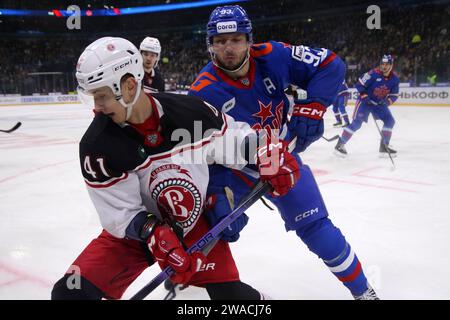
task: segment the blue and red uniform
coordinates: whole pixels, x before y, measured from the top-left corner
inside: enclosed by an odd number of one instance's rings
[[[347,84],[346,84],[345,80],[344,80],[339,89],[339,91],[335,101],[333,104],[333,110],[337,123],[338,124],[342,124],[342,121],[344,126],[346,126],[350,123],[348,115],[346,111],[346,107],[348,99],[350,95]]]
[[[307,100],[296,100],[292,117],[307,113],[311,110],[324,110],[335,101],[339,88],[343,81],[345,72],[345,66],[341,59],[328,49],[303,46],[294,46],[278,42],[271,41],[266,43],[253,45],[250,50],[249,71],[243,78],[233,80],[211,62],[204,67],[192,85],[188,94],[198,96],[239,121],[245,121],[255,129],[280,130],[282,139],[290,140],[294,135],[301,141],[311,127],[306,126],[306,131],[299,130],[288,122],[289,102],[283,91],[292,83],[307,92]],[[276,205],[284,221],[286,230],[294,230],[311,251],[318,255],[345,286],[349,288],[353,295],[359,295],[367,290],[368,284],[358,259],[340,231],[331,221],[317,184],[309,167],[301,162],[300,157],[296,154],[300,168],[301,176],[298,182],[286,195],[279,197],[266,196],[270,201]],[[234,171],[218,165],[211,165],[210,170],[210,182],[208,188],[208,194],[223,193],[225,187],[231,188],[234,193],[235,206],[259,177],[250,169],[244,173]],[[323,120],[319,121],[313,117],[307,120],[323,126]],[[311,141],[297,147],[297,151],[302,151]]]
[[[384,124],[382,129],[383,143],[388,146],[392,135],[392,130],[395,124],[395,121],[389,108],[398,98],[399,88],[399,77],[392,71],[385,77],[378,67],[366,73],[359,78],[355,86],[359,93],[359,96],[356,102],[355,109],[352,122],[349,126],[345,128],[340,139],[343,144],[347,143],[354,133],[359,130],[363,122],[367,122],[370,113],[372,113],[375,119],[382,120]]]

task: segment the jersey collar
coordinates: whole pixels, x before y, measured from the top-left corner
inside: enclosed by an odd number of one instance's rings
[[[388,75],[389,76],[384,76],[382,72],[379,68],[376,68],[373,70],[384,78],[386,79],[390,79],[392,77],[393,73],[393,67],[390,71]]]
[[[253,85],[254,81],[256,65],[252,57],[250,57],[249,60],[250,65],[248,73],[245,76],[235,80],[231,78],[224,72],[217,67],[213,65],[213,67],[216,73],[223,81],[231,86],[235,87],[239,89],[251,89]]]

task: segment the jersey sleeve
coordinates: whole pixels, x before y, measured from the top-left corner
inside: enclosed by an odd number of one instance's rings
[[[399,80],[397,76],[395,79],[395,81],[393,87],[392,87],[390,92],[387,97],[387,101],[388,105],[392,105],[398,99],[399,93]]]
[[[124,238],[126,234],[126,229],[130,223],[137,214],[147,210],[143,204],[140,193],[140,184],[136,173],[131,172],[129,173],[124,173],[121,178],[111,182],[110,184],[94,185],[86,182],[89,195],[99,216],[102,227],[115,237],[120,238]]]
[[[251,135],[255,135],[255,132],[248,123],[234,120],[231,116],[222,113],[226,126],[225,130],[215,135],[207,150],[207,155],[208,163],[212,163],[212,162],[223,165],[227,167],[240,170],[248,163],[245,156],[245,148],[246,138]]]
[[[99,216],[102,227],[116,237],[123,238],[127,227],[131,220],[140,212],[145,210],[140,194],[140,184],[136,174],[132,169],[142,161],[134,159],[132,150],[137,149],[138,145],[122,136],[122,132],[119,127],[103,116],[97,116],[81,140],[79,151],[81,169],[90,198]]]
[[[372,70],[368,72],[363,74],[358,80],[355,85],[355,87],[361,96],[362,95],[367,95],[367,90],[369,87],[374,81],[373,71]]]
[[[317,102],[327,107],[333,103],[337,95],[340,86],[344,80],[345,72],[345,65],[341,59],[333,52],[324,48],[313,48],[303,45],[291,45],[271,42],[280,55],[281,59],[287,68],[285,72],[284,80],[299,87],[307,92],[307,99],[306,103]]]

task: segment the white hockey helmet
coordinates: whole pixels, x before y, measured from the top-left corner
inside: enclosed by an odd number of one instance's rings
[[[103,37],[90,44],[84,51],[79,58],[76,68],[76,77],[78,82],[78,86],[77,90],[81,100],[83,95],[92,95],[92,90],[107,86],[111,89],[114,94],[116,99],[127,109],[127,120],[131,114],[131,108],[136,102],[140,94],[140,89],[131,103],[127,104],[123,101],[120,84],[122,77],[127,74],[131,74],[138,83],[138,88],[141,88],[141,83],[144,73],[142,57],[137,48],[129,41],[125,39],[116,37]]]
[[[158,39],[153,37],[147,37],[141,42],[140,47],[140,51],[147,51],[152,52],[158,54],[158,57],[155,63],[155,66],[153,67],[156,67],[159,61],[161,53],[161,47],[160,43]]]

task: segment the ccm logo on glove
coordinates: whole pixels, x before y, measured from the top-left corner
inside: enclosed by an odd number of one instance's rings
[[[299,104],[294,105],[293,112],[292,116],[302,116],[317,120],[318,120],[322,119],[327,109],[325,106],[319,103],[313,102],[314,103],[304,104],[301,105]]]

